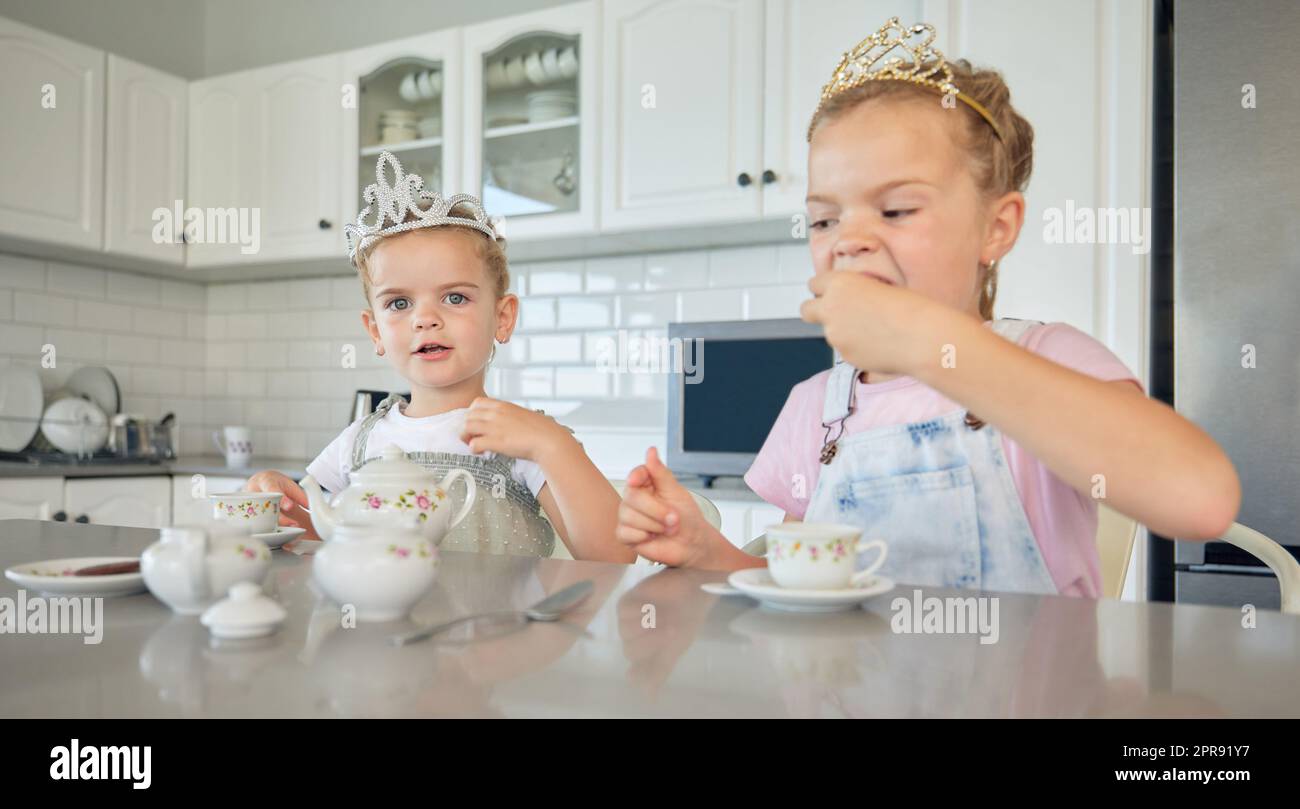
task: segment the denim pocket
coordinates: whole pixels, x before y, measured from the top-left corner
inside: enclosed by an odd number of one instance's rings
[[[955,468],[844,482],[835,487],[834,500],[838,520],[863,528],[863,539],[885,539],[889,545],[888,558],[881,572],[901,583],[962,588],[979,588],[981,583],[981,555],[977,507],[973,474],[968,464]]]

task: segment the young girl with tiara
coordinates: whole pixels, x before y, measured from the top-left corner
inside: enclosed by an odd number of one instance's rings
[[[999,73],[948,62],[931,45],[935,29],[925,24],[904,28],[895,17],[844,57],[825,86],[810,125],[808,208],[814,297],[801,306],[803,320],[819,323],[843,362],[795,386],[745,480],[765,500],[784,509],[787,521],[849,523],[890,545],[882,574],[912,584],[1099,597],[1100,565],[1095,540],[1098,498],[1163,535],[1202,540],[1218,537],[1234,522],[1241,489],[1233,464],[1207,434],[1165,405],[1147,398],[1130,370],[1098,341],[1066,324],[993,318],[998,262],[1012,249],[1022,226],[1032,158],[1032,126],[1013,109]],[[618,538],[642,556],[672,565],[731,570],[766,564],[736,548],[708,524],[651,447],[644,464],[630,474],[619,514]]]
[[[392,443],[401,448],[408,458],[442,475],[451,468],[466,468],[474,477],[479,490],[467,517],[447,534],[442,549],[550,556],[557,533],[575,558],[630,563],[636,555],[613,539],[619,496],[568,430],[544,414],[485,396],[484,380],[497,343],[507,343],[515,328],[520,301],[510,292],[504,241],[476,198],[463,193],[447,199],[425,189],[419,175],[404,175],[396,157],[383,151],[376,164],[376,183],[364,189],[365,206],[354,225],[346,225],[350,258],[359,273],[368,307],[360,316],[376,351],[411,385],[411,402],[395,394],[382,401],[373,413],[352,423],[309,464],[306,471],[326,491],[337,493],[349,485],[350,476]],[[248,480],[247,490],[284,492],[281,523],[310,525],[306,497],[299,484],[279,472],[263,471]],[[388,166],[395,176],[390,187],[384,173]],[[374,209],[374,225],[365,221]]]

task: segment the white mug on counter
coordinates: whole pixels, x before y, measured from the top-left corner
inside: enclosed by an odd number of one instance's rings
[[[223,431],[215,431],[212,435],[214,443],[226,459],[227,466],[240,468],[249,466],[252,458],[253,448],[250,429],[242,426],[226,426]],[[222,444],[221,437],[224,431],[225,445]]]

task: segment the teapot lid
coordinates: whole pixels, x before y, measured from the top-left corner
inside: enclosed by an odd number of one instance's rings
[[[390,444],[381,451],[379,458],[369,460],[350,477],[354,485],[377,485],[411,483],[415,481],[436,479],[434,475],[424,467],[408,459],[404,451],[395,444]]]

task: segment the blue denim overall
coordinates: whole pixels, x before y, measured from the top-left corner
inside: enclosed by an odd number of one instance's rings
[[[556,535],[530,490],[512,477],[512,458],[496,454],[472,455],[443,452],[405,452],[408,459],[443,477],[451,468],[463,468],[474,477],[477,487],[475,502],[464,519],[448,532],[440,546],[441,550],[452,550],[549,557],[553,552]],[[373,458],[366,458],[367,439],[374,427],[402,397],[394,393],[381,402],[362,424],[354,441],[351,471],[355,472]],[[458,511],[465,498],[463,486],[453,486],[449,494],[453,500],[453,514]]]
[[[879,572],[903,584],[1053,594],[1057,592],[1033,534],[1002,450],[1002,433],[959,409],[927,421],[884,427],[846,436],[828,443],[829,464],[823,466],[804,518],[808,522],[837,522],[862,527],[864,539],[882,538],[888,542],[888,556]],[[833,367],[827,385],[823,419],[830,439],[843,429],[843,421],[852,411],[855,385],[859,371],[845,362]],[[999,335],[1016,343],[1037,322],[1002,318],[990,324]]]

